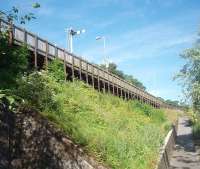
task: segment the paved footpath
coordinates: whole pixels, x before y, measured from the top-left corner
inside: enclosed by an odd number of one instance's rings
[[[194,143],[192,137],[192,129],[190,125],[189,124],[189,119],[186,117],[181,117],[179,120],[177,135],[177,142],[175,146],[174,153],[173,151],[172,157],[170,161],[170,169],[200,169],[200,151]]]

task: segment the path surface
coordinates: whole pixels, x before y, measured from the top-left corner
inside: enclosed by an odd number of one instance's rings
[[[175,145],[175,149],[172,155],[172,157],[170,163],[171,166],[170,169],[200,169],[200,151],[197,151],[194,144],[192,137],[192,129],[190,125],[189,124],[189,119],[186,117],[181,117],[179,120],[177,135],[177,144]]]

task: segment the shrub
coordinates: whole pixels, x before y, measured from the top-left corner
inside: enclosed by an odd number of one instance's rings
[[[24,99],[26,105],[34,108],[38,110],[38,111],[42,111],[46,110],[51,111],[58,111],[58,105],[59,105],[54,98],[54,94],[55,96],[57,92],[58,94],[59,89],[56,82],[52,77],[47,75],[47,72],[43,71],[41,72],[34,72],[28,75],[24,76],[20,79],[18,81],[18,87],[15,91],[14,89],[14,94]]]
[[[28,64],[28,56],[29,54],[26,46],[21,47],[11,46],[8,45],[8,39],[6,35],[1,33],[0,38],[0,81],[0,88],[2,89],[6,89],[11,88],[16,86],[16,79],[20,77],[26,70],[27,72]]]
[[[62,83],[65,79],[64,69],[63,62],[59,59],[57,58],[53,60],[48,66],[48,73],[51,77],[55,78],[58,82],[61,81]]]

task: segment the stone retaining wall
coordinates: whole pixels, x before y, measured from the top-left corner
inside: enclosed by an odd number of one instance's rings
[[[6,106],[0,103],[0,169],[107,169],[98,163],[92,158],[87,156],[79,146],[75,144],[61,131],[57,129],[47,120],[40,115],[40,114],[33,111],[27,110],[17,113],[10,112]]]

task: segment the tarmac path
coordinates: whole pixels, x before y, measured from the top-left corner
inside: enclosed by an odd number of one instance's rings
[[[177,142],[175,146],[174,150],[172,154],[172,158],[170,160],[170,169],[200,169],[200,149],[195,146],[192,135],[192,128],[189,123],[189,118],[187,117],[181,117],[179,120],[177,135]]]

